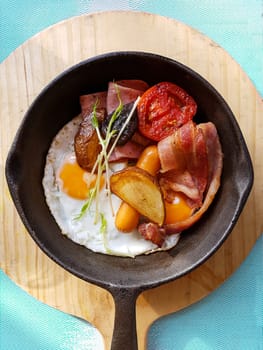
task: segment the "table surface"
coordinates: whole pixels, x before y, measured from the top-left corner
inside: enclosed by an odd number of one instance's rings
[[[134,10],[150,12],[176,19],[201,31],[220,45],[238,62],[252,81],[259,93],[263,96],[263,6],[261,1],[223,1],[216,4],[212,1],[204,1],[197,6],[195,1],[167,1],[163,3],[148,1],[68,1],[37,1],[29,0],[21,2],[8,0],[0,2],[0,62],[6,59],[11,52],[33,35],[53,24],[76,15],[104,10]],[[262,327],[263,303],[263,284],[262,279],[263,267],[262,258],[263,240],[260,236],[248,257],[234,274],[221,286],[206,298],[182,311],[164,317],[153,324],[148,333],[148,349],[223,349],[263,349]],[[4,272],[0,273],[0,317],[1,321],[0,334],[0,349],[87,349],[102,348],[102,340],[96,330],[91,326],[41,303],[26,293],[9,279]],[[1,162],[1,170],[5,166]]]

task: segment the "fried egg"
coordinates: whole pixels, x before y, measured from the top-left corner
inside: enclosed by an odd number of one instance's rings
[[[91,201],[89,208],[81,216],[82,209],[87,201],[89,191],[94,183],[96,175],[92,175],[81,168],[77,163],[74,148],[74,138],[82,118],[78,116],[71,121],[62,128],[55,137],[47,154],[43,180],[43,185],[46,201],[52,214],[61,230],[61,232],[74,242],[84,246],[95,252],[120,256],[136,257],[136,255],[147,254],[160,250],[167,250],[176,245],[179,239],[179,234],[176,234],[167,236],[161,248],[150,241],[144,239],[137,230],[127,233],[123,233],[117,230],[115,226],[115,215],[121,203],[121,199],[107,191],[105,182],[102,177],[100,185],[99,206],[99,218],[96,214],[96,200]],[[119,169],[124,166],[121,162],[117,167]],[[112,171],[116,171],[116,165],[114,169],[112,166]]]

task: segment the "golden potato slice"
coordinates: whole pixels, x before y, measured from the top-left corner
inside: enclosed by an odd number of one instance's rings
[[[154,177],[144,170],[134,166],[135,167],[130,167],[113,174],[110,179],[111,191],[135,209],[142,215],[146,217],[151,221],[160,225],[162,225],[164,220],[165,212],[162,196],[159,186],[156,182]]]

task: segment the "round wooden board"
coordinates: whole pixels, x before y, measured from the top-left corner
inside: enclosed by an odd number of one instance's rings
[[[150,324],[159,317],[183,308],[208,295],[231,275],[246,257],[262,230],[263,196],[263,163],[260,154],[263,143],[263,105],[262,100],[249,79],[239,66],[222,48],[205,36],[189,27],[172,19],[146,13],[114,11],[91,14],[72,18],[46,29],[26,42],[12,53],[0,66],[0,93],[1,175],[0,181],[1,200],[0,204],[1,268],[22,288],[38,299],[58,309],[81,317],[89,321],[100,330],[105,340],[106,349],[110,348],[114,316],[114,303],[109,293],[98,287],[85,282],[65,271],[44,255],[27,233],[18,216],[9,195],[4,176],[5,160],[14,136],[24,114],[32,101],[44,86],[59,73],[79,61],[98,54],[121,50],[132,50],[152,52],[173,58],[191,67],[207,79],[224,97],[232,109],[244,134],[254,164],[255,176],[254,187],[244,210],[233,232],[220,249],[207,262],[191,273],[173,282],[145,292],[139,296],[137,303],[137,325],[139,349],[144,349],[147,330]]]

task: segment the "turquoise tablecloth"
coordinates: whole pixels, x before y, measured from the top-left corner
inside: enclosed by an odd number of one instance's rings
[[[102,10],[138,10],[155,13],[180,20],[204,33],[228,51],[247,73],[262,96],[263,93],[263,0],[231,0],[225,1],[205,0],[201,1],[191,0],[166,0],[162,1],[134,0],[28,0],[0,0],[0,62],[4,60],[12,51],[30,37],[48,26],[75,15]],[[206,298],[182,311],[163,318],[152,325],[148,335],[148,350],[259,350],[263,349],[263,237],[260,237],[251,253],[238,270],[220,287]],[[102,349],[100,335],[93,327],[75,318],[53,309],[32,298],[13,283],[4,273],[0,270],[0,350],[84,350]]]

